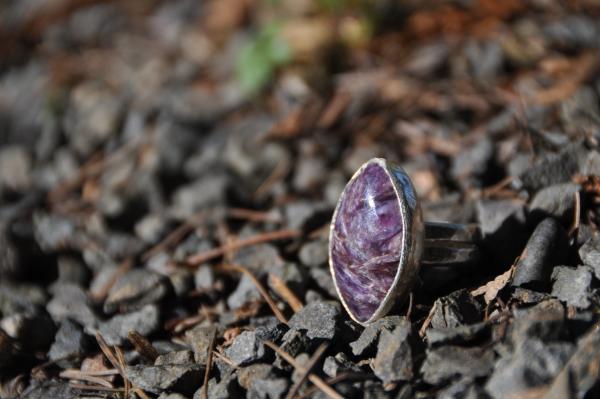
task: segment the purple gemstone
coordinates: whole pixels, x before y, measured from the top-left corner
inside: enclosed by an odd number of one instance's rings
[[[371,318],[382,303],[393,283],[398,269],[403,238],[403,223],[399,200],[390,177],[385,168],[383,160],[373,160],[366,164],[347,185],[339,202],[333,223],[330,240],[330,253],[332,270],[338,290],[348,308],[356,320],[363,323]]]

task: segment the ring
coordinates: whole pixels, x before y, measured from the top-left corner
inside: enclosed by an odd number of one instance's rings
[[[366,325],[386,315],[392,306],[404,300],[412,288],[421,267],[444,267],[476,264],[479,257],[478,240],[479,230],[473,226],[441,222],[423,222],[420,206],[414,187],[408,175],[401,167],[381,158],[373,158],[361,166],[346,185],[339,199],[331,221],[329,240],[329,266],[337,294],[350,317],[359,324]]]

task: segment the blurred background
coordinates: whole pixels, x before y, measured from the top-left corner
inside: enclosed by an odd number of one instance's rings
[[[143,268],[170,278],[171,293],[182,300],[163,308],[162,323],[197,315],[199,306],[221,304],[215,314],[227,315],[223,304],[240,280],[227,275],[209,300],[202,290],[217,280],[172,267],[231,239],[276,231],[301,232],[303,239],[284,246],[262,245],[235,258],[262,278],[278,266],[301,300],[336,297],[326,266],[328,221],[346,181],[361,164],[376,155],[400,163],[413,179],[427,219],[480,223],[484,232],[494,237],[477,284],[507,269],[520,253],[536,222],[529,211],[538,209],[571,224],[576,206],[589,233],[597,227],[598,181],[582,178],[576,182],[585,185],[579,204],[573,195],[582,188],[571,181],[573,175],[600,175],[600,161],[594,147],[600,134],[600,2],[595,0],[563,1],[537,0],[404,0],[2,0],[0,4],[0,280],[0,313],[4,318],[51,301],[48,332],[67,314],[88,328],[117,311],[104,303],[111,288],[124,270]],[[67,303],[93,299],[84,310],[63,310]],[[34,349],[49,348],[50,342],[39,336]],[[557,183],[561,185],[535,199],[537,193]],[[152,334],[172,334],[157,325]],[[78,286],[74,291],[58,289],[62,284]]]
[[[348,177],[367,159],[379,155],[402,164],[412,177],[429,218],[456,221],[475,221],[475,201],[483,188],[501,184],[493,195],[502,197],[502,189],[543,154],[596,135],[600,124],[598,64],[600,2],[596,1],[504,1],[236,0],[194,1],[13,0],[0,4],[0,198],[4,204],[16,203],[33,194],[48,195],[51,210],[95,221],[86,224],[100,233],[111,230],[132,234],[148,245],[164,235],[169,224],[185,220],[204,207],[235,207],[282,212],[291,227],[317,228],[326,221]],[[512,191],[504,194],[513,199],[519,196]]]

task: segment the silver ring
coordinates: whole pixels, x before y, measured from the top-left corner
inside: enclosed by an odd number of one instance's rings
[[[408,175],[401,167],[381,158],[374,158],[362,165],[347,184],[339,199],[331,221],[329,240],[329,262],[330,270],[337,293],[345,309],[353,320],[364,326],[386,315],[394,304],[404,300],[412,288],[421,266],[440,267],[470,265],[476,263],[479,253],[477,244],[478,228],[471,226],[441,222],[424,224],[416,192]]]

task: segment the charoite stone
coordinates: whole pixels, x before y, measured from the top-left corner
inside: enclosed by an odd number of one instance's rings
[[[337,288],[347,308],[358,322],[365,322],[373,316],[383,301],[392,286],[399,267],[400,255],[403,243],[403,222],[399,199],[390,176],[386,170],[384,161],[374,159],[361,168],[345,188],[335,213],[330,238],[330,256],[331,266]]]

